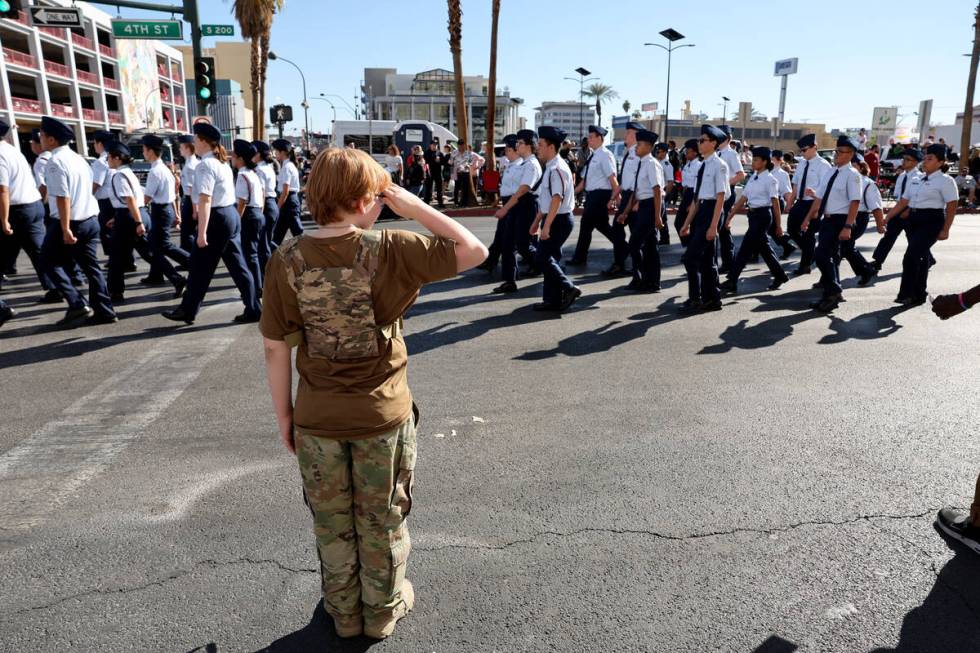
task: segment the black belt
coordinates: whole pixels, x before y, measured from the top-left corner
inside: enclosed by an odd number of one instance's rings
[[[164,203],[155,202],[151,202],[152,207],[153,206],[158,206],[163,207],[172,206],[172,202]]]
[[[756,207],[749,207],[748,210],[749,212],[764,211],[769,211],[771,210],[771,206],[767,205],[766,206]]]
[[[610,189],[595,189],[588,191],[586,191],[586,194],[588,194],[600,192],[612,192],[612,191],[611,187]]]
[[[699,205],[703,204],[712,203],[718,202],[717,201],[717,199],[697,199]]]

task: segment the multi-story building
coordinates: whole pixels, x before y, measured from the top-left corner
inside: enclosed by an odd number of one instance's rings
[[[400,74],[393,68],[364,68],[364,92],[362,96],[362,109],[374,120],[425,120],[441,125],[456,134],[455,81],[452,71],[436,69],[413,74]],[[480,75],[463,77],[468,130],[466,135],[458,135],[478,147],[486,137],[489,83],[485,77]],[[496,96],[495,123],[495,134],[498,141],[504,134],[516,132],[522,124],[517,113],[523,99],[511,97],[509,89],[504,87]]]
[[[565,131],[569,138],[578,144],[586,135],[588,126],[597,123],[597,117],[594,104],[575,102],[546,101],[539,107],[535,107],[535,127],[548,126],[557,127]]]
[[[42,115],[56,116],[74,128],[78,151],[90,153],[90,134],[95,131],[129,132],[139,129],[166,129],[186,131],[190,124],[181,53],[160,41],[118,40],[112,36],[110,15],[93,8],[87,3],[80,3],[82,27],[67,29],[30,26],[25,7],[17,20],[0,19],[0,116],[17,127],[10,132],[25,150],[31,129],[39,126]],[[68,0],[38,0],[34,5],[69,6],[74,4]]]

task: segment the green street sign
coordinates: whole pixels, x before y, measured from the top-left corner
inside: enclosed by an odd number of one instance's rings
[[[115,19],[111,21],[114,37],[122,39],[147,39],[170,40],[183,40],[182,28],[183,22],[176,20],[151,20],[129,19]]]
[[[226,25],[206,24],[201,26],[201,36],[234,36],[235,32],[233,25]]]

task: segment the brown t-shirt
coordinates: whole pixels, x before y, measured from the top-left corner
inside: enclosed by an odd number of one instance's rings
[[[407,382],[407,349],[401,333],[384,343],[377,358],[339,361],[308,357],[305,345],[298,347],[296,363],[300,378],[294,409],[294,425],[321,437],[350,439],[372,437],[394,429],[412,414],[412,399]],[[380,327],[395,323],[415,302],[423,284],[456,276],[455,243],[448,239],[399,230],[384,230],[379,251],[378,267],[371,289],[376,324]],[[259,329],[266,338],[279,341],[302,329],[303,321],[295,294],[288,280],[282,257],[275,254],[268,263],[263,291],[263,310]],[[359,244],[361,229],[332,239],[303,237],[298,248],[309,268],[351,267]]]

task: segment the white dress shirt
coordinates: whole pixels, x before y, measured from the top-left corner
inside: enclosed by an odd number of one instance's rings
[[[99,207],[92,191],[93,178],[92,169],[85,159],[65,145],[61,145],[52,151],[52,155],[45,170],[45,185],[47,189],[51,218],[60,218],[57,206],[57,197],[65,197],[69,199],[71,214],[70,218],[72,222],[82,221],[99,214]]]
[[[145,195],[149,197],[151,202],[159,204],[171,204],[176,200],[175,177],[161,159],[157,159],[151,166],[147,174],[147,180],[145,190]]]
[[[299,174],[295,165],[289,159],[282,164],[278,177],[277,191],[281,193],[284,185],[288,184],[290,193],[300,191],[300,183]]]
[[[540,163],[535,155],[533,153],[524,159],[521,168],[521,176],[519,182],[520,186],[526,185],[529,189],[534,187],[542,175],[542,169]]]
[[[663,176],[664,180],[664,184],[674,183],[674,168],[667,157],[665,155],[664,159],[660,160],[662,167]],[[665,184],[662,188],[666,188]]]
[[[796,201],[811,201],[813,198],[806,195],[805,190],[810,188],[815,192],[821,187],[826,178],[828,178],[834,169],[826,160],[819,156],[815,156],[809,160],[803,160],[798,163],[793,179],[793,184],[796,189]],[[806,189],[800,187],[805,173],[806,175]]]
[[[928,175],[924,174],[916,180],[910,182],[910,187],[907,192],[910,198],[909,205],[911,209],[945,209],[947,204],[952,201],[958,201],[959,195],[955,180],[947,174],[937,171]]]
[[[264,204],[264,191],[263,184],[256,171],[245,168],[241,168],[238,173],[235,187],[236,189],[236,198],[240,200],[246,200],[246,206],[261,208]]]
[[[546,164],[541,185],[538,189],[538,211],[546,215],[548,214],[553,196],[561,196],[561,203],[556,214],[571,213],[573,208],[574,200],[574,194],[573,177],[567,164],[560,156],[556,156]]]
[[[593,152],[583,174],[585,175],[585,192],[597,190],[609,190],[612,188],[609,177],[616,175],[616,167],[614,155],[604,145]]]
[[[35,184],[39,188],[45,185],[45,170],[47,165],[51,158],[51,152],[47,151],[42,151],[37,157],[32,167]]]
[[[881,195],[876,183],[870,177],[862,176],[862,192],[861,201],[859,207],[859,212],[872,212],[883,207]]]
[[[777,180],[779,196],[783,198],[787,194],[792,192],[792,184],[788,172],[781,167],[780,165],[776,164],[770,173]]]
[[[726,142],[725,146],[718,149],[717,153],[721,160],[725,162],[728,168],[729,174],[729,180],[739,172],[743,172],[743,167],[737,152],[735,152]]]
[[[129,166],[124,166],[116,169],[110,178],[109,197],[110,202],[113,208],[120,209],[127,208],[126,198],[130,197],[134,197],[138,208],[144,206],[144,194],[138,179]]]
[[[219,162],[212,153],[208,151],[201,159],[195,171],[193,195],[195,199],[203,194],[211,196],[211,208],[220,208],[235,205],[234,180],[231,168],[228,164]]]
[[[193,203],[197,204],[197,197],[193,195],[194,179],[194,174],[200,160],[195,154],[186,159],[181,171],[181,183],[183,191],[186,196],[190,197]]]
[[[639,165],[636,173],[634,173],[636,186],[635,191],[635,196],[638,201],[643,200],[654,198],[654,188],[660,186],[662,193],[665,185],[664,178],[664,170],[661,162],[657,160],[650,154],[639,159]]]
[[[913,182],[922,176],[921,172],[918,168],[914,168],[910,171],[904,171],[900,173],[896,179],[894,194],[897,201],[904,198],[908,199],[910,188]]]
[[[753,172],[746,182],[742,194],[746,197],[748,208],[753,209],[767,208],[772,206],[772,199],[779,197],[779,184],[776,178],[772,175],[770,171],[765,170],[759,173]]]
[[[509,197],[515,194],[520,187],[521,173],[520,169],[523,164],[523,159],[518,157],[513,161],[508,161],[508,165],[504,169],[501,176],[501,180],[500,193],[502,197]]]
[[[277,176],[274,168],[272,164],[264,161],[259,163],[255,169],[263,183],[265,198],[273,198],[277,197],[276,189],[277,187]]]
[[[625,153],[621,169],[621,173],[620,186],[622,191],[630,191],[635,190],[635,181],[638,165],[639,167],[639,158],[636,154],[636,145],[628,147]]]
[[[701,159],[694,159],[686,162],[682,168],[681,172],[682,176],[682,187],[693,189],[696,187],[696,180],[698,172],[702,164]]]
[[[28,204],[40,201],[41,197],[36,184],[35,185],[31,167],[22,153],[16,148],[6,141],[0,141],[0,185],[8,189],[9,204],[13,206]]]
[[[92,162],[91,167],[92,177],[93,183],[100,185],[95,194],[96,200],[103,199],[108,199],[111,195],[111,190],[109,184],[114,171],[109,167],[107,162],[108,154],[104,151],[98,159]]]
[[[850,209],[850,202],[861,199],[862,186],[860,173],[848,163],[835,169],[822,182],[817,192],[817,197],[822,200],[826,195],[826,200],[823,204],[823,214],[828,215],[834,215],[847,214]],[[833,179],[833,186],[829,185]]]
[[[731,194],[729,182],[730,176],[728,166],[715,152],[703,159],[701,168],[698,173],[701,177],[700,190],[697,195],[697,200],[716,200],[719,193],[723,193],[726,200]],[[697,178],[694,183],[697,184]]]

